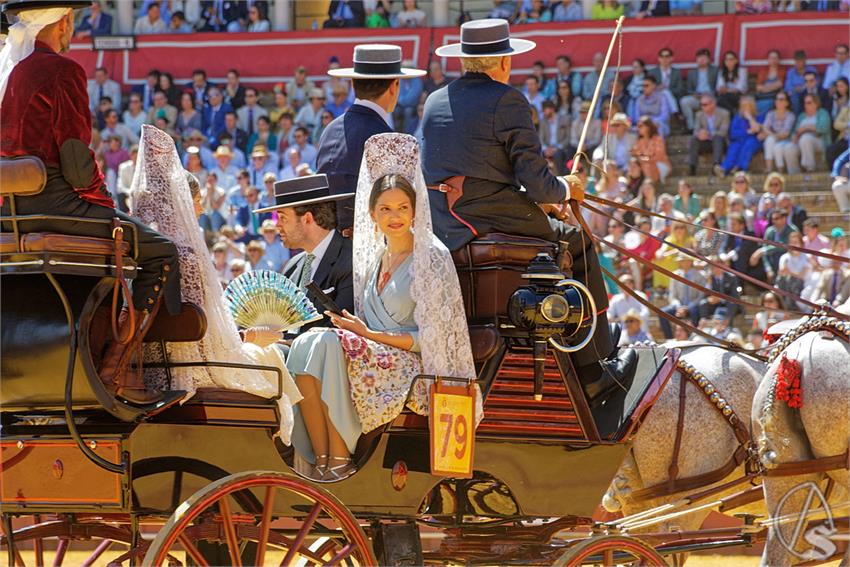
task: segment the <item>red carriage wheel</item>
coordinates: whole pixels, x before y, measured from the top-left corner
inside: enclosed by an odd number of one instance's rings
[[[44,521],[37,514],[32,525],[14,530],[13,539],[16,549],[16,558],[13,565],[23,567],[30,565],[45,565],[45,556],[51,553],[44,546],[45,541],[56,540],[56,545],[51,564],[57,567],[63,565],[72,542],[77,541],[89,542],[86,546],[86,558],[79,564],[86,567],[96,564],[102,564],[102,555],[114,546],[127,548],[131,546],[133,538],[129,524],[85,521],[75,521],[69,517],[61,516]],[[5,534],[0,539],[0,547],[6,549],[9,544]],[[83,559],[77,552],[74,559],[75,563]],[[90,542],[96,542],[95,550],[91,549]],[[129,558],[132,550],[124,554]],[[32,555],[32,561],[25,561]],[[21,549],[30,545],[31,549]]]
[[[323,489],[294,476],[275,472],[247,471],[223,478],[201,489],[177,508],[151,544],[141,565],[147,567],[168,565],[168,556],[178,557],[184,553],[187,562],[202,566],[211,564],[202,544],[220,544],[225,548],[231,565],[286,565],[298,563],[312,565],[337,565],[343,563],[362,565],[377,564],[369,540],[356,520],[338,499]],[[262,501],[260,509],[245,509],[240,503]],[[257,498],[245,498],[247,492]]]
[[[554,563],[554,567],[571,567],[585,565],[601,565],[605,566],[618,565],[635,565],[657,567],[666,567],[667,563],[654,549],[638,539],[626,536],[612,535],[592,537],[572,546]]]

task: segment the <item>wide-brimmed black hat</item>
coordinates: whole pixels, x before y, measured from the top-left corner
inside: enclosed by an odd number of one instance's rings
[[[491,57],[516,55],[530,51],[536,47],[536,43],[532,41],[510,37],[509,22],[503,19],[484,19],[467,22],[461,25],[461,42],[440,47],[435,52],[438,57]]]
[[[4,13],[11,14],[15,14],[27,10],[57,8],[66,8],[79,9],[86,8],[91,6],[91,0],[7,0],[0,8]]]
[[[276,202],[274,206],[257,209],[253,212],[258,214],[284,208],[300,206],[340,200],[354,197],[356,193],[331,194],[326,174],[317,174],[276,182],[274,186]]]
[[[413,68],[402,67],[402,51],[399,46],[388,44],[365,44],[354,46],[353,67],[328,70],[330,76],[355,79],[387,79],[420,77],[425,75],[426,71]]]

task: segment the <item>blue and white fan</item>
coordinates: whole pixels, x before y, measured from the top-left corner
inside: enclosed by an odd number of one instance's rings
[[[279,273],[267,270],[246,272],[230,282],[224,293],[225,300],[237,324],[242,328],[261,327],[274,331],[286,331],[319,320],[323,317],[303,291],[288,278]]]

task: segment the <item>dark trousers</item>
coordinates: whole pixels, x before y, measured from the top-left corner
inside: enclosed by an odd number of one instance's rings
[[[699,320],[705,319],[713,316],[715,311],[722,306],[726,309],[728,320],[731,321],[736,315],[741,306],[734,304],[730,304],[724,301],[712,304],[707,298],[700,301],[698,307]]]
[[[693,136],[689,142],[689,165],[695,168],[698,164],[699,154],[712,152],[713,158],[713,164],[717,165],[722,162],[725,150],[725,139],[720,136],[715,136],[710,140],[700,140]]]
[[[548,216],[523,193],[512,186],[497,184],[491,181],[466,177],[463,188],[463,194],[449,211],[445,193],[429,191],[435,234],[452,250],[457,250],[474,238],[473,233],[459,219],[471,226],[480,235],[492,232],[531,237],[560,243],[572,256],[573,278],[585,284],[591,292],[598,312],[598,324],[592,341],[583,349],[573,355],[573,361],[578,367],[597,362],[609,356],[615,348],[610,333],[607,317],[608,297],[598,258],[591,237],[578,228]]]
[[[171,314],[179,314],[181,299],[179,270],[177,250],[172,242],[135,218],[115,209],[100,206],[82,200],[65,180],[56,168],[48,168],[48,180],[44,189],[39,195],[15,198],[17,215],[34,215],[38,214],[72,216],[84,218],[110,220],[116,217],[134,225],[138,241],[137,263],[140,268],[132,284],[134,306],[139,310],[148,308],[162,292],[166,307]],[[21,222],[18,227],[24,232],[52,232],[80,236],[87,236],[111,239],[110,225],[44,220]],[[2,215],[11,215],[7,199],[2,206]],[[2,231],[7,232],[13,230],[9,223],[3,223]],[[132,244],[131,235],[126,234],[125,239]],[[161,293],[154,289],[161,284]],[[168,272],[164,272],[164,266],[168,266]],[[165,276],[165,281],[161,283],[161,276]]]

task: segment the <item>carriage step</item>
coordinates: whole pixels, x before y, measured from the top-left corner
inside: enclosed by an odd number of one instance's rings
[[[573,424],[577,423],[577,418],[574,412],[542,411],[536,409],[533,413],[523,409],[488,409],[485,413],[485,421],[490,420],[496,420],[508,422],[512,421],[531,422],[542,422],[548,424],[568,423]]]
[[[509,423],[489,422],[485,419],[478,427],[477,432],[481,433],[500,434],[504,435],[519,434],[530,436],[539,436],[578,439],[584,440],[584,435],[579,426],[572,427],[558,426],[542,423],[537,424],[531,423]]]
[[[540,410],[553,410],[568,411],[572,410],[572,402],[567,398],[563,397],[553,398],[544,396],[544,399],[539,401],[525,396],[521,397],[516,396],[496,395],[492,394],[487,397],[488,407],[511,408],[522,408]]]

